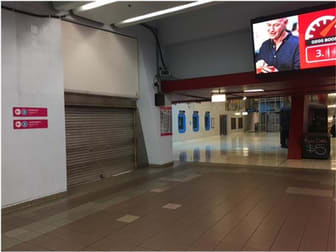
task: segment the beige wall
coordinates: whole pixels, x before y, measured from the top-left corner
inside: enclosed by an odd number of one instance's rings
[[[138,87],[138,62],[137,41],[136,39],[75,24],[68,22],[62,22],[64,59],[64,85],[65,91],[73,91],[83,93],[87,93],[134,98],[138,97],[139,88]]]

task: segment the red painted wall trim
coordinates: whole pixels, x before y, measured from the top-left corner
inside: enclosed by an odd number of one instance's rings
[[[328,95],[326,94],[319,94],[318,96],[318,100],[320,104],[327,105],[328,104],[327,100],[328,102]]]
[[[329,67],[327,68],[315,69],[302,71],[298,72],[289,72],[281,73],[271,76],[264,76],[261,78],[256,78],[255,73],[253,72],[248,72],[229,74],[217,76],[202,77],[198,78],[186,79],[167,81],[162,81],[162,91],[166,93],[176,91],[209,88],[213,88],[235,86],[242,86],[256,84],[262,84],[280,82],[292,83],[294,84],[300,82],[304,82],[308,86],[312,86],[322,84],[326,82],[325,78],[329,79],[326,81],[330,82],[330,79],[335,79],[336,67]]]
[[[164,136],[172,136],[172,133],[162,133],[159,135]]]
[[[303,95],[296,95],[292,97],[291,113],[290,128],[289,138],[288,155],[288,159],[302,159],[302,143],[304,134],[307,133],[307,129],[308,119],[307,115],[308,113],[308,107],[309,103],[307,97]]]

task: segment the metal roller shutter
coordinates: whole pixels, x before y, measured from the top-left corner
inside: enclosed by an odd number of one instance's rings
[[[134,109],[125,109],[98,107],[72,106],[65,106],[65,113],[66,137],[67,166],[67,180],[69,188],[82,184],[97,181],[104,177],[108,177],[118,173],[133,169],[135,165],[134,114]]]

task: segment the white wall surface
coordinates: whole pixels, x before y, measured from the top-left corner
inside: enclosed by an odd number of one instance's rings
[[[153,87],[153,80],[156,73],[156,46],[154,37],[147,29],[138,25],[137,26],[114,30],[114,31],[135,37],[137,41],[137,55],[138,77],[138,90],[135,88],[132,92],[137,92],[137,107],[139,111],[148,158],[149,164],[160,165],[168,163],[173,161],[172,146],[172,136],[160,136],[160,109],[154,105],[154,97],[155,91]],[[166,105],[170,104],[169,96],[166,96]],[[111,26],[105,26],[102,28],[111,30]],[[97,93],[96,89],[93,93]],[[119,36],[117,35],[111,34],[114,36]]]
[[[236,116],[234,112],[225,110],[225,103],[219,103],[204,102],[200,103],[182,103],[176,104],[172,106],[172,111],[173,121],[172,119],[173,127],[173,142],[188,140],[213,136],[218,136],[220,133],[220,115],[227,115],[227,133],[230,134],[236,132],[242,132],[244,127],[240,129],[231,130],[231,117],[237,118],[242,116]],[[178,115],[180,110],[185,111],[186,121],[186,133],[178,133]],[[194,111],[199,111],[199,132],[193,132],[192,121],[192,116]],[[205,112],[210,111],[210,117],[214,119],[214,125],[211,125],[210,131],[205,130],[204,120]],[[238,128],[238,119],[236,122]]]
[[[66,190],[66,167],[65,144],[64,108],[63,69],[63,59],[61,35],[61,24],[59,20],[37,18],[8,11],[2,9],[2,113],[2,207],[5,207],[64,191]],[[47,107],[49,127],[44,129],[13,130],[12,106],[37,107]]]
[[[138,95],[138,60],[137,43],[136,39],[92,28],[67,22],[62,22],[64,54],[64,86],[66,91],[70,91],[115,96],[136,98]]]
[[[153,35],[143,27],[138,26],[127,29],[123,29],[122,31],[136,36],[138,40],[139,56],[139,98],[137,101],[137,106],[139,111],[148,157],[149,164],[156,165],[160,165],[172,162],[173,161],[172,146],[172,136],[160,136],[160,112],[159,107],[156,107],[154,103],[154,97],[155,91],[153,85],[153,80],[156,73],[156,52],[155,41]],[[170,105],[170,101],[168,96],[166,96],[166,105]]]
[[[167,60],[167,64],[169,69],[174,76],[178,78],[187,78],[207,76],[220,75],[234,73],[253,71],[253,61],[252,46],[249,31],[242,31],[237,33],[226,35],[219,37],[193,41],[186,43],[168,46],[164,49]]]

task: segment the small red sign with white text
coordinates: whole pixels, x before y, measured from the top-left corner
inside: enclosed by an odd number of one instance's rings
[[[163,136],[172,136],[172,107],[170,106],[163,106],[161,107],[160,108],[160,135]]]
[[[47,108],[35,107],[13,107],[13,116],[18,117],[43,117],[48,116],[48,112]]]
[[[44,119],[42,120],[15,120],[13,121],[13,125],[14,129],[35,129],[48,128],[48,120]]]

